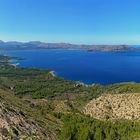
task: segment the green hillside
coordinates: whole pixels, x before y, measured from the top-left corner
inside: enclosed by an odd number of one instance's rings
[[[135,120],[128,119],[104,120],[96,119],[84,114],[83,110],[90,101],[108,93],[112,95],[123,94],[125,95],[133,93],[140,93],[140,83],[120,83],[106,86],[98,85],[85,85],[81,83],[60,78],[56,77],[51,71],[42,69],[24,68],[19,68],[12,65],[7,61],[14,58],[6,56],[0,56],[0,139],[8,140],[17,139],[29,139],[52,140],[136,140],[140,138],[140,125],[139,118]],[[19,59],[18,57],[13,59]]]

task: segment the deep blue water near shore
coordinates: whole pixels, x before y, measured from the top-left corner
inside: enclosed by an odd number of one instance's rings
[[[20,64],[20,66],[27,67],[43,68],[47,68],[56,71],[57,75],[66,79],[75,80],[83,82],[87,84],[97,83],[105,85],[114,83],[123,82],[129,82],[131,81],[140,82],[140,52],[91,52],[79,50],[30,50],[26,51],[21,51],[11,52],[7,53],[7,55],[23,57],[26,60],[22,60],[18,61]]]

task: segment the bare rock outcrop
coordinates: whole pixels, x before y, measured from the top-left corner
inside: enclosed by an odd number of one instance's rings
[[[107,94],[103,95],[96,99],[94,99],[88,103],[85,107],[83,111],[86,115],[90,115],[92,117],[99,119],[106,120],[111,119],[109,120],[117,119],[121,119],[136,120],[140,119],[140,93],[133,93],[129,94]]]
[[[24,113],[18,110],[13,108],[14,107],[9,107],[5,102],[1,101],[0,104],[0,140],[7,139],[24,139],[28,139],[30,136],[30,139],[33,138],[39,139],[40,137],[38,136],[42,135],[41,132],[42,131],[38,129],[40,128],[33,122],[31,120],[29,121],[24,114]]]
[[[16,139],[23,140],[30,140],[34,139],[39,140],[43,139],[44,140],[53,140],[55,139],[52,134],[51,132],[50,134],[49,130],[47,131],[46,131],[39,126],[35,121],[30,118],[23,112],[18,108],[11,105],[5,101],[1,98],[0,99],[0,140],[12,140]]]

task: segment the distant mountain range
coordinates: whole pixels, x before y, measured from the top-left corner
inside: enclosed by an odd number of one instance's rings
[[[127,51],[136,50],[140,50],[140,48],[138,47],[134,47],[127,45],[87,45],[83,44],[81,45],[65,43],[46,43],[38,41],[24,42],[9,41],[9,42],[0,41],[0,50],[21,50],[38,49],[78,49],[90,51]]]

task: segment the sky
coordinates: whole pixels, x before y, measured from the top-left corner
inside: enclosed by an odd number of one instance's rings
[[[140,0],[0,0],[0,40],[9,41],[33,41],[56,42],[60,42],[82,44],[140,44]]]

